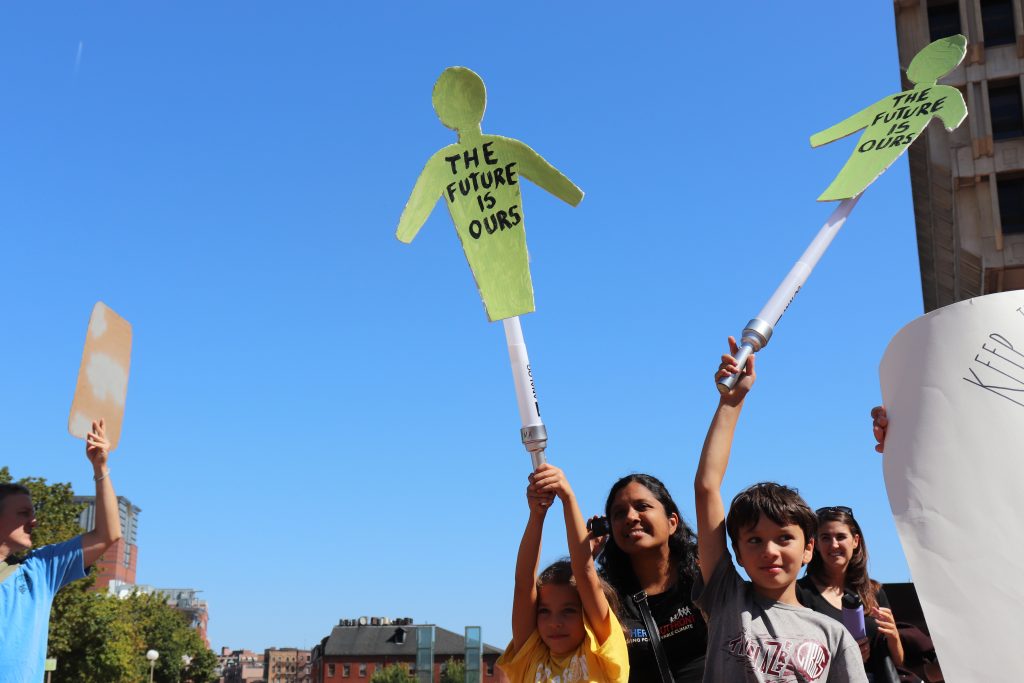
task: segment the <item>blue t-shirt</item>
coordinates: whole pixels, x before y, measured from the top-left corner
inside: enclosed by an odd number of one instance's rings
[[[44,677],[43,668],[47,650],[49,616],[54,596],[61,587],[85,576],[83,561],[82,540],[80,536],[65,542],[46,546],[31,552],[15,571],[0,584],[0,680],[4,683],[40,683]]]

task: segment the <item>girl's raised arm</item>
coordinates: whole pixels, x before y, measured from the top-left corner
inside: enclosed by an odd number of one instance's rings
[[[519,652],[530,636],[536,629],[536,610],[537,596],[536,577],[538,566],[544,519],[552,501],[552,495],[537,493],[532,484],[527,490],[527,497],[530,513],[520,545],[517,559],[512,617],[513,643],[515,652]]]
[[[534,486],[539,492],[553,494],[561,500],[565,519],[568,546],[573,574],[586,618],[599,644],[604,644],[612,632],[611,611],[594,564],[588,532],[574,494],[562,470],[549,464],[544,464],[534,474]]]

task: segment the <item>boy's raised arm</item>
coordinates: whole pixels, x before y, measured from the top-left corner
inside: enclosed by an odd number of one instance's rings
[[[94,529],[82,535],[83,564],[86,568],[95,563],[110,546],[122,536],[117,498],[113,488],[107,463],[109,455],[109,442],[106,438],[104,421],[92,422],[92,429],[86,438],[86,454],[93,467],[96,486],[95,508],[96,512]]]
[[[709,581],[714,570],[726,550],[725,508],[721,495],[721,485],[726,472],[735,429],[745,396],[753,384],[755,376],[753,355],[743,370],[743,377],[729,393],[722,395],[705,440],[694,482],[698,539],[698,560],[704,582]],[[734,337],[728,337],[732,355],[723,355],[719,370],[716,374],[716,381],[726,376],[739,372],[734,356],[738,350]]]
[[[612,632],[612,625],[610,615],[610,608],[595,567],[589,536],[583,516],[578,506],[575,496],[564,474],[560,469],[549,464],[545,464],[538,468],[534,476],[535,487],[540,491],[553,493],[561,500],[564,514],[568,546],[573,574],[586,618],[599,644],[604,644]]]
[[[527,490],[527,498],[529,506],[529,516],[519,549],[517,558],[512,616],[513,643],[514,651],[518,653],[536,628],[536,609],[537,597],[536,576],[538,567],[544,520],[551,503],[551,496],[536,493],[532,484]]]

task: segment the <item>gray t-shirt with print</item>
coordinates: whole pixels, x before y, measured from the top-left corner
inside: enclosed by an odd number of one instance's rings
[[[806,608],[784,604],[757,595],[752,585],[741,578],[734,566],[730,554],[725,551],[707,586],[699,576],[693,588],[694,603],[708,615],[708,645],[703,683],[867,683],[859,646],[842,623]]]

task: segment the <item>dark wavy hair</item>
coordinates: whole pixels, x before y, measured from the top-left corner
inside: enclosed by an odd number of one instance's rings
[[[866,611],[871,610],[878,606],[876,595],[882,584],[870,579],[867,571],[868,553],[864,536],[859,525],[851,513],[835,508],[822,508],[817,515],[818,526],[831,522],[838,522],[847,525],[851,533],[859,537],[859,544],[854,550],[844,576],[844,587],[858,595]],[[806,574],[821,583],[826,581],[824,562],[821,557],[821,548],[817,546],[811,560],[807,567]]]
[[[736,557],[740,557],[737,547],[740,531],[756,526],[763,515],[776,524],[782,526],[794,524],[800,527],[804,535],[804,544],[810,543],[815,539],[817,531],[817,517],[800,495],[797,489],[771,482],[762,482],[750,486],[739,493],[732,500],[726,519],[726,529]]]
[[[605,506],[605,514],[611,519],[611,508],[615,498],[621,490],[631,483],[637,483],[648,489],[651,493],[663,506],[667,515],[676,514],[679,520],[676,531],[669,537],[668,542],[671,560],[677,565],[679,577],[687,586],[692,584],[699,572],[697,561],[697,543],[696,534],[686,522],[664,484],[657,478],[648,474],[634,473],[621,478],[612,487],[608,495]],[[630,594],[636,591],[638,582],[632,568],[630,557],[616,543],[613,535],[610,535],[599,559],[599,570],[615,588],[624,594]]]

